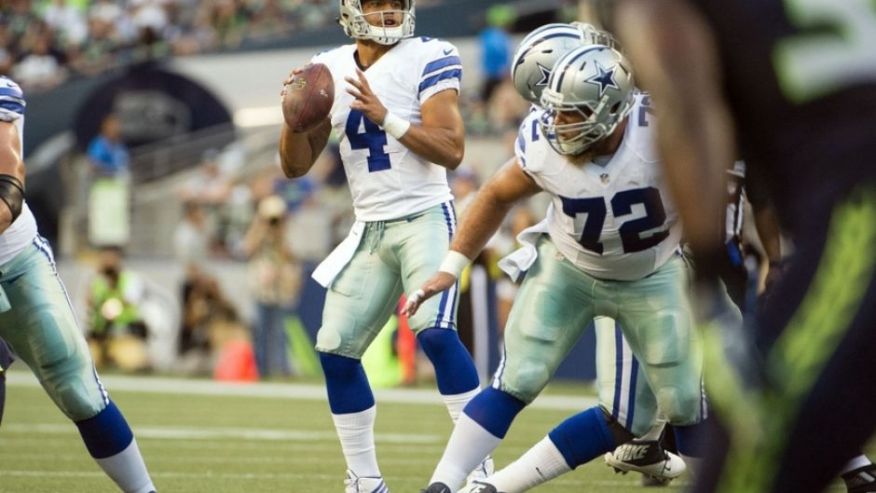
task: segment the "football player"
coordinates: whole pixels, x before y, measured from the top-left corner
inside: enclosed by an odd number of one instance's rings
[[[755,2],[726,2],[714,0],[616,0],[614,24],[665,117],[660,132],[668,175],[698,259],[701,291],[707,293],[714,284],[722,236],[710,226],[720,214],[721,167],[737,145],[748,166],[763,176],[782,225],[796,247],[759,320],[755,356],[724,367],[723,385],[712,393],[726,433],[712,437],[715,453],[702,474],[696,491],[741,492],[819,492],[872,435],[876,424],[876,399],[867,398],[876,383],[876,254],[876,167],[872,164],[876,126],[876,10],[870,1],[766,0]],[[760,380],[731,379],[738,375],[760,375]],[[873,479],[873,468],[854,474]],[[859,491],[873,491],[873,484],[861,484]],[[730,446],[722,447],[717,438],[723,438]]]
[[[606,454],[606,461],[618,471],[636,471],[644,474],[643,481],[647,484],[666,484],[683,473],[686,467],[682,459],[661,447],[659,438],[663,433],[663,427],[654,423],[656,415],[655,403],[641,368],[615,321],[607,317],[597,317],[595,321],[597,390],[602,408],[638,438],[620,447],[613,453]],[[533,110],[536,110],[552,69],[558,59],[572,49],[596,43],[616,48],[616,43],[611,35],[586,23],[548,24],[533,31],[522,40],[512,62],[512,79],[517,90],[523,98],[533,104]]]
[[[97,375],[86,343],[78,326],[64,287],[58,275],[50,246],[38,233],[35,219],[24,199],[25,166],[22,160],[23,124],[26,103],[20,87],[8,78],[0,77],[0,336],[33,371],[45,390],[60,410],[77,426],[88,451],[97,463],[123,492],[147,493],[155,490],[131,430],[121,412],[111,400]]]
[[[314,272],[315,279],[328,288],[321,326],[316,343],[326,380],[329,405],[347,464],[346,492],[381,493],[388,490],[377,463],[373,434],[376,407],[360,358],[394,309],[402,293],[414,290],[438,269],[456,229],[456,218],[445,172],[460,165],[464,148],[464,130],[457,103],[463,67],[457,49],[448,42],[425,37],[414,37],[414,0],[344,0],[340,2],[340,25],[355,42],[317,55],[311,61],[327,65],[334,80],[336,96],[328,118],[316,130],[297,134],[284,125],[280,143],[281,163],[287,176],[298,177],[307,173],[322,150],[331,128],[339,134],[341,155],[353,197],[356,222],[349,236]],[[453,420],[480,388],[474,363],[457,335],[455,323],[458,295],[456,286],[430,302],[408,322],[417,335],[418,342],[435,367],[438,388]],[[484,459],[484,473],[490,473],[491,459]]]
[[[480,393],[464,408],[426,493],[456,492],[469,472],[501,442],[516,415],[540,393],[590,320],[599,315],[618,319],[633,352],[642,363],[655,405],[677,429],[680,451],[691,451],[690,435],[704,416],[700,348],[688,303],[686,265],[679,252],[680,224],[664,189],[653,139],[653,125],[648,96],[635,91],[630,64],[620,52],[603,45],[590,45],[569,51],[555,64],[541,99],[545,109],[532,112],[521,125],[514,157],[478,192],[438,273],[410,297],[405,312],[414,314],[422,302],[452,287],[462,269],[477,255],[515,202],[545,190],[553,198],[545,220],[518,238],[530,244],[502,261],[507,273],[527,272],[505,330],[505,354],[491,386]],[[565,420],[520,460],[537,467],[507,469],[471,487],[508,492],[524,491],[587,462],[630,440],[634,436],[600,405]]]

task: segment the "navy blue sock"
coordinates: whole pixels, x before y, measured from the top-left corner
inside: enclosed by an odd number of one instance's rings
[[[679,454],[690,457],[703,457],[705,454],[703,448],[703,435],[706,431],[706,421],[697,424],[685,426],[679,426],[673,425],[676,442],[676,446]]]
[[[324,372],[329,403],[331,410],[333,414],[345,414],[361,412],[374,406],[375,401],[363,367],[360,360],[332,354],[319,352],[319,357]]]
[[[549,437],[561,453],[569,466],[573,469],[592,460],[615,448],[615,442],[603,412],[599,407],[593,407],[567,419],[549,433]]]
[[[133,433],[121,412],[111,400],[104,409],[94,417],[84,420],[75,423],[86,446],[91,456],[96,459],[101,459],[113,456],[125,450],[131,443],[133,439]]]
[[[442,395],[456,395],[477,389],[479,385],[478,376],[472,358],[460,340],[456,331],[450,329],[430,328],[420,332],[417,337],[420,345],[432,363],[435,369],[437,384],[439,391]]]
[[[499,438],[504,438],[517,414],[526,406],[524,402],[505,392],[489,387],[477,394],[466,406],[463,411],[466,415],[479,424],[490,433]]]

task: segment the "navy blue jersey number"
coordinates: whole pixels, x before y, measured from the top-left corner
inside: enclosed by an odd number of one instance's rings
[[[660,243],[669,235],[669,231],[659,231],[643,238],[642,233],[660,227],[666,221],[666,215],[659,192],[656,188],[649,187],[618,192],[610,202],[613,215],[617,218],[632,214],[634,205],[644,205],[645,217],[623,223],[619,229],[624,253],[632,253],[648,249]],[[560,196],[563,206],[563,212],[574,219],[579,214],[587,214],[579,242],[585,249],[601,255],[605,249],[600,240],[606,216],[607,208],[603,198],[572,199]]]
[[[376,172],[386,170],[391,168],[391,163],[390,158],[384,149],[387,144],[387,138],[386,134],[377,124],[366,118],[362,112],[358,110],[352,109],[349,114],[345,129],[346,136],[349,140],[352,149],[356,150],[363,149],[368,149],[368,155],[367,160],[369,172]],[[359,131],[364,122],[364,132],[360,133]]]
[[[599,241],[606,216],[607,209],[603,198],[573,199],[561,197],[563,208],[563,212],[574,219],[579,214],[585,214],[587,215],[579,241],[584,248],[599,254],[603,253],[604,248],[601,242]]]
[[[650,123],[649,119],[654,113],[653,107],[651,105],[651,100],[650,96],[644,96],[642,100],[640,108],[638,114],[638,125],[641,127],[648,127]]]

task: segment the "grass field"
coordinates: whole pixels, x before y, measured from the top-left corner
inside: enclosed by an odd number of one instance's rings
[[[109,376],[104,382],[132,425],[156,486],[163,492],[288,492],[341,493],[344,464],[320,385],[263,384],[244,386],[220,386],[204,381]],[[28,373],[10,373],[6,414],[0,434],[0,493],[81,492],[113,492],[115,488],[90,459],[74,427],[61,415]],[[382,470],[393,493],[416,493],[423,487],[440,456],[451,427],[446,411],[433,390],[393,390],[378,393],[377,444]],[[592,402],[585,387],[564,386],[549,393],[521,414],[496,455],[497,466],[506,465],[574,410]],[[544,493],[625,492],[641,491],[636,475],[617,476],[599,460],[536,490]],[[682,491],[685,478],[660,492]]]

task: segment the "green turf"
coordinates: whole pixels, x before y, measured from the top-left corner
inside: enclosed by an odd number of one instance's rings
[[[113,392],[113,396],[133,427],[156,486],[163,492],[292,492],[341,493],[344,465],[325,402],[228,396],[188,396],[153,393]],[[0,434],[0,493],[79,492],[110,492],[116,489],[89,458],[76,432],[38,387],[11,386],[8,390],[7,411]],[[414,493],[424,486],[443,449],[451,425],[442,405],[383,404],[379,405],[377,422],[378,454],[386,480],[394,493]],[[615,475],[600,459],[535,491],[563,493],[606,492],[641,492],[637,477]],[[540,438],[570,412],[528,409],[523,412],[496,453],[496,465],[505,465]],[[662,492],[682,491],[683,479]]]

